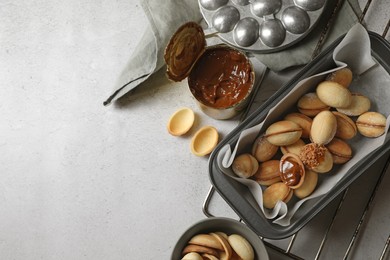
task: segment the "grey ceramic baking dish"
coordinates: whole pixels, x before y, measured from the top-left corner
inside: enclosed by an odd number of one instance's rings
[[[217,191],[230,206],[242,219],[245,223],[261,237],[272,239],[282,239],[293,235],[303,227],[354,181],[368,169],[373,163],[379,159],[390,150],[390,139],[388,136],[383,145],[368,155],[365,159],[360,161],[351,168],[344,178],[343,178],[326,194],[316,199],[305,202],[311,204],[297,211],[292,220],[290,226],[281,226],[273,223],[264,216],[247,187],[233,180],[224,174],[219,168],[217,164],[217,155],[225,145],[234,145],[237,141],[241,132],[245,129],[249,128],[262,122],[270,109],[276,105],[299,81],[310,76],[330,69],[336,67],[332,57],[333,50],[343,38],[342,36],[331,45],[306,66],[290,81],[280,89],[222,140],[215,149],[211,155],[209,161],[209,175],[211,183]],[[371,46],[372,57],[390,74],[390,43],[377,34],[369,31]]]

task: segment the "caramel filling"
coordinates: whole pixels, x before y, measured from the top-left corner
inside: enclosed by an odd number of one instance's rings
[[[193,95],[203,104],[216,108],[226,108],[234,105],[246,97],[253,84],[254,79],[250,63],[246,57],[241,53],[235,50],[228,48],[214,48],[207,50],[197,62],[196,65],[191,72],[188,80],[190,89]]]
[[[285,184],[289,186],[293,186],[297,185],[300,181],[302,176],[302,173],[300,165],[296,162],[291,160],[286,159],[286,160],[281,161],[280,169],[281,175],[281,179]]]

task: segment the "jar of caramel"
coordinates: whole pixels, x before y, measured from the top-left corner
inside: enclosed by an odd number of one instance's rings
[[[228,119],[233,117],[243,110],[248,103],[251,95],[255,80],[255,75],[252,64],[244,53],[236,49],[223,44],[209,47],[206,46],[205,36],[203,30],[197,23],[190,22],[181,26],[172,37],[165,51],[164,58],[167,65],[167,74],[168,78],[174,81],[180,81],[188,77],[188,84],[190,92],[193,95],[202,111],[209,116],[216,119]]]

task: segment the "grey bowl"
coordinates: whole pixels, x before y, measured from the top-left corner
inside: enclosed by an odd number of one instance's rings
[[[191,226],[183,233],[174,247],[172,252],[171,259],[174,260],[179,260],[183,257],[181,253],[183,249],[187,244],[187,243],[194,235],[202,233],[218,232],[219,231],[223,232],[229,235],[232,234],[238,234],[246,238],[253,248],[255,253],[255,260],[269,260],[268,254],[264,245],[261,239],[254,232],[241,222],[228,218],[214,217],[199,221]]]

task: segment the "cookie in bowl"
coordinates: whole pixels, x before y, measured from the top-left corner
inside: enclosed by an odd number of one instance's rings
[[[172,251],[171,258],[173,260],[222,259],[243,259],[254,260],[260,259],[269,260],[267,251],[260,237],[244,224],[234,219],[219,217],[213,217],[201,220],[189,227],[179,238]]]

